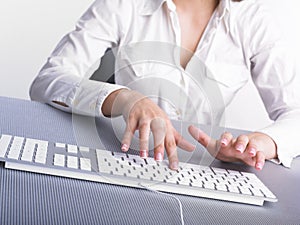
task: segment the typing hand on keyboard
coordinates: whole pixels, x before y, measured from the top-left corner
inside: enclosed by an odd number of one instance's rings
[[[176,131],[167,115],[160,107],[147,97],[135,91],[131,90],[120,89],[110,94],[104,102],[102,108],[103,114],[107,116],[116,115],[123,115],[126,122],[126,128],[122,140],[122,145],[121,149],[125,152],[128,150],[135,132],[137,129],[139,133],[139,145],[140,157],[145,158],[148,156],[150,131],[152,131],[154,139],[154,157],[158,162],[164,159],[164,151],[165,149],[170,163],[169,164],[170,169],[176,170],[178,166],[177,146],[188,151],[193,151],[196,147],[187,141]]]
[[[189,131],[193,137],[209,151],[211,155],[222,161],[231,162],[239,161],[254,167],[258,170],[262,170],[266,159],[272,159],[277,158],[276,147],[274,141],[268,136],[264,134],[257,132],[252,133],[245,135],[241,135],[234,139],[231,133],[226,132],[221,136],[220,140],[216,140],[212,138],[205,133],[194,126],[190,126]]]
[[[263,205],[264,200],[273,202],[277,201],[276,197],[272,193],[253,173],[249,173],[210,167],[186,163],[181,163],[177,171],[170,170],[168,166],[168,162],[164,160],[159,163],[150,157],[144,159],[137,155],[120,152],[114,152],[62,143],[54,143],[42,140],[6,135],[1,135],[0,140],[0,160],[5,162],[5,167],[7,168],[59,176],[127,186],[142,188],[173,193],[209,198],[252,204],[259,205]]]

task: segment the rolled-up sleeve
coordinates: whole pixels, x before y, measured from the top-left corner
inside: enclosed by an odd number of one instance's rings
[[[108,48],[113,48],[117,46],[123,31],[123,22],[120,13],[126,9],[116,1],[104,0],[106,1],[95,1],[80,19],[76,25],[76,29],[63,37],[33,82],[30,88],[30,96],[32,100],[43,102],[68,112],[74,112],[87,115],[102,115],[101,107],[105,99],[110,93],[123,87],[123,86],[90,80],[89,79],[93,72],[100,65],[100,59]],[[54,102],[61,102],[68,107],[64,107]]]

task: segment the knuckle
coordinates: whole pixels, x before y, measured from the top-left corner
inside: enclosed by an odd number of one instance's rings
[[[139,124],[139,129],[141,130],[145,130],[149,129],[149,124],[145,121],[141,122]]]
[[[225,137],[232,137],[232,134],[231,133],[226,131],[227,132],[224,132],[222,136]]]
[[[243,143],[248,141],[248,137],[245,135],[240,135],[237,140],[237,142],[243,142]]]
[[[127,121],[130,123],[135,122],[137,120],[135,114],[134,113],[130,113],[128,116]]]
[[[176,148],[176,144],[175,141],[167,141],[165,144],[166,148],[169,149],[175,149]]]
[[[165,130],[166,128],[166,123],[164,119],[160,118],[154,118],[151,122],[151,129],[154,130]]]
[[[239,139],[244,140],[249,138],[245,135],[243,134],[239,136]]]
[[[166,123],[164,118],[157,116],[158,117],[154,117],[152,120],[153,123],[159,125],[163,125],[164,127]]]
[[[159,143],[161,144],[156,144],[155,147],[155,151],[163,151],[164,146],[163,143]]]
[[[256,140],[254,139],[250,139],[248,145],[248,146],[253,148],[258,149],[258,144]]]
[[[258,151],[257,154],[257,158],[260,160],[265,160],[265,156],[263,152],[262,151]]]

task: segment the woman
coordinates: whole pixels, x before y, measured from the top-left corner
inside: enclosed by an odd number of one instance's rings
[[[191,94],[196,89],[190,88],[183,74],[196,64],[195,57],[202,61],[214,75],[205,80],[218,87],[225,106],[229,104],[237,91],[245,85],[248,79],[252,78],[262,98],[271,119],[275,121],[272,125],[255,132],[235,137],[226,132],[218,140],[214,140],[192,125],[188,131],[217,158],[226,161],[241,161],[259,170],[263,168],[266,159],[275,159],[286,166],[290,166],[292,159],[297,156],[296,130],[300,128],[300,104],[296,100],[299,95],[299,78],[281,40],[281,36],[267,11],[257,1],[209,0],[191,0],[187,1],[177,0],[97,0],[80,19],[75,30],[64,37],[50,57],[31,86],[30,94],[32,99],[50,104],[63,110],[92,115],[95,109],[98,116],[114,116],[123,115],[126,121],[126,129],[123,137],[121,149],[127,152],[136,129],[139,131],[141,157],[147,157],[150,130],[153,134],[155,143],[154,157],[158,162],[163,159],[164,149],[166,149],[171,169],[178,169],[177,146],[192,152],[194,146],[184,140],[171,124],[170,119],[176,117],[181,118],[182,111],[163,102],[159,92],[165,88],[158,90],[158,98],[154,100],[149,98],[147,92],[143,93],[149,82],[140,85],[139,80],[146,77],[147,72],[156,73],[155,78],[162,71],[166,79]],[[132,44],[134,49],[139,49],[135,43],[166,43],[181,47],[180,51],[172,51],[177,69],[171,71],[166,68],[148,63],[142,66],[129,60],[126,69],[120,65],[115,75],[116,84],[111,84],[83,79],[88,70],[105,52],[108,48],[115,48],[120,61],[127,61]],[[197,94],[195,98],[197,111],[205,110],[205,105]],[[209,122],[204,113],[199,122]],[[223,112],[221,106],[215,110],[218,116]],[[126,50],[122,53],[122,46],[131,46]],[[156,50],[160,48],[158,44],[152,47]],[[136,81],[139,85],[131,86]],[[150,52],[143,52],[146,56]]]

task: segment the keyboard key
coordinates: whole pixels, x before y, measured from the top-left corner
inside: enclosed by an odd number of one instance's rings
[[[101,161],[105,160],[103,159],[108,159],[109,161],[114,158],[113,157],[113,156],[111,151],[102,150],[98,149],[96,149],[97,159]]]
[[[80,158],[80,167],[82,170],[91,171],[91,163],[90,159],[86,158]]]
[[[220,184],[216,184],[216,186],[215,186],[217,190],[224,191],[228,191],[227,188],[227,186],[225,185]]]
[[[20,155],[20,151],[21,151],[24,138],[23,137],[19,137],[15,136],[13,140],[12,144],[9,150],[8,157],[8,158],[13,159],[18,159]]]
[[[225,169],[217,168],[212,168],[213,172],[215,172],[215,174],[219,174],[223,175],[228,173]]]
[[[244,194],[248,195],[252,195],[251,190],[250,192],[249,188],[239,187],[241,193]]]
[[[79,146],[79,151],[82,152],[89,152],[90,149],[87,147],[81,146],[80,148]]]
[[[240,193],[239,189],[235,186],[228,186],[228,191],[232,193],[238,193],[239,194]]]
[[[180,180],[178,183],[182,185],[187,185],[187,186],[191,184],[191,181],[188,179],[182,179],[184,180]]]
[[[35,140],[30,139],[26,139],[26,142],[24,146],[23,152],[21,158],[21,160],[28,161],[29,161],[29,162],[33,160],[33,155],[35,150],[36,144],[34,141]]]
[[[66,148],[66,144],[60,143],[55,143],[55,147],[60,148]]]
[[[6,153],[10,143],[12,136],[8,135],[2,135],[0,139],[0,157],[4,157]]]
[[[54,157],[54,164],[55,166],[59,166],[64,167],[65,165],[65,155],[57,154],[55,154]]]
[[[120,170],[117,168],[116,168],[110,172],[112,173],[112,174],[120,176],[127,176],[123,174],[126,174],[124,171]]]
[[[123,158],[127,158],[127,157],[126,153],[120,152],[114,152],[113,155],[114,157],[119,159],[123,157]]]
[[[171,183],[175,184],[179,181],[178,178],[179,177],[170,177],[172,178],[167,178],[166,181],[167,183]]]
[[[275,198],[276,198],[274,194],[269,190],[267,188],[263,188],[262,191],[265,195],[267,198],[272,198],[270,199]]]
[[[74,156],[69,156],[68,154],[67,159],[67,166],[68,168],[72,168],[77,169],[78,167],[78,158]]]
[[[132,162],[135,166],[142,167],[140,166],[145,166],[146,164],[145,160],[140,157],[141,156],[135,155],[129,155],[128,157],[128,161]]]
[[[68,144],[67,146],[67,150],[70,154],[71,153],[77,154],[78,150],[77,146]]]
[[[155,158],[149,158],[145,159],[145,160],[148,165],[155,165],[158,163],[153,159]]]
[[[255,188],[252,188],[251,190],[254,196],[263,197],[264,197],[264,196],[260,190]]]
[[[38,147],[36,153],[35,157],[35,161],[36,163],[40,163],[45,164],[46,162],[47,154],[47,150],[44,148],[42,148]]]
[[[208,182],[204,182],[203,186],[205,187],[203,188],[212,189],[214,190],[215,188],[215,184],[213,183]]]

